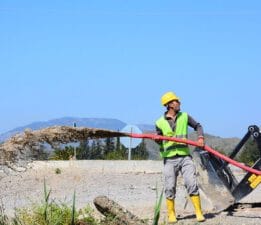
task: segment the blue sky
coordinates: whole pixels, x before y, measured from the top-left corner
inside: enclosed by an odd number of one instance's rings
[[[0,133],[37,121],[43,121],[66,116],[108,118],[116,118],[130,124],[146,123],[151,125],[165,110],[160,104],[160,96],[168,91],[173,91],[181,98],[182,110],[187,112],[204,126],[205,132],[222,137],[242,137],[250,124],[261,125],[261,107],[260,103],[261,69],[261,1],[147,1],[140,0],[98,1],[49,1],[2,1],[0,3],[0,94],[1,102]]]

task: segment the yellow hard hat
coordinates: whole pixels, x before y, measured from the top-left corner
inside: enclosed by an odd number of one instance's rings
[[[171,92],[168,92],[164,94],[161,98],[161,102],[163,106],[164,106],[171,101],[178,100],[179,102],[180,98],[178,97],[177,97],[175,93]]]

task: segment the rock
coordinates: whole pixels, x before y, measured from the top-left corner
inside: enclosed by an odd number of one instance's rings
[[[94,204],[97,209],[103,214],[106,216],[111,216],[109,217],[115,218],[115,225],[125,225],[123,224],[130,225],[142,225],[147,224],[126,209],[121,206],[117,203],[105,196],[99,196],[94,199]]]

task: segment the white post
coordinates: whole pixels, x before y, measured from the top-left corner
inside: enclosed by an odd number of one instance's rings
[[[132,137],[130,137],[129,149],[128,154],[128,160],[131,160],[131,155],[132,141]],[[131,126],[131,135],[132,133],[133,128]]]
[[[76,147],[74,145],[74,154],[73,159],[76,160]],[[73,125],[73,127],[76,127],[76,122],[74,122]]]

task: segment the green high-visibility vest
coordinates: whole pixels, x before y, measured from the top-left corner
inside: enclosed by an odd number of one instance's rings
[[[162,131],[164,137],[165,136],[174,137],[183,139],[187,139],[188,135],[188,114],[183,112],[179,112],[177,115],[176,123],[176,127],[174,131],[172,129],[169,124],[169,123],[165,118],[164,116],[160,117],[156,122],[156,126]],[[190,151],[187,145],[182,143],[179,143],[171,141],[165,141],[165,139],[162,143],[160,154],[162,158],[166,158],[171,157],[177,155],[185,156],[190,154]]]

